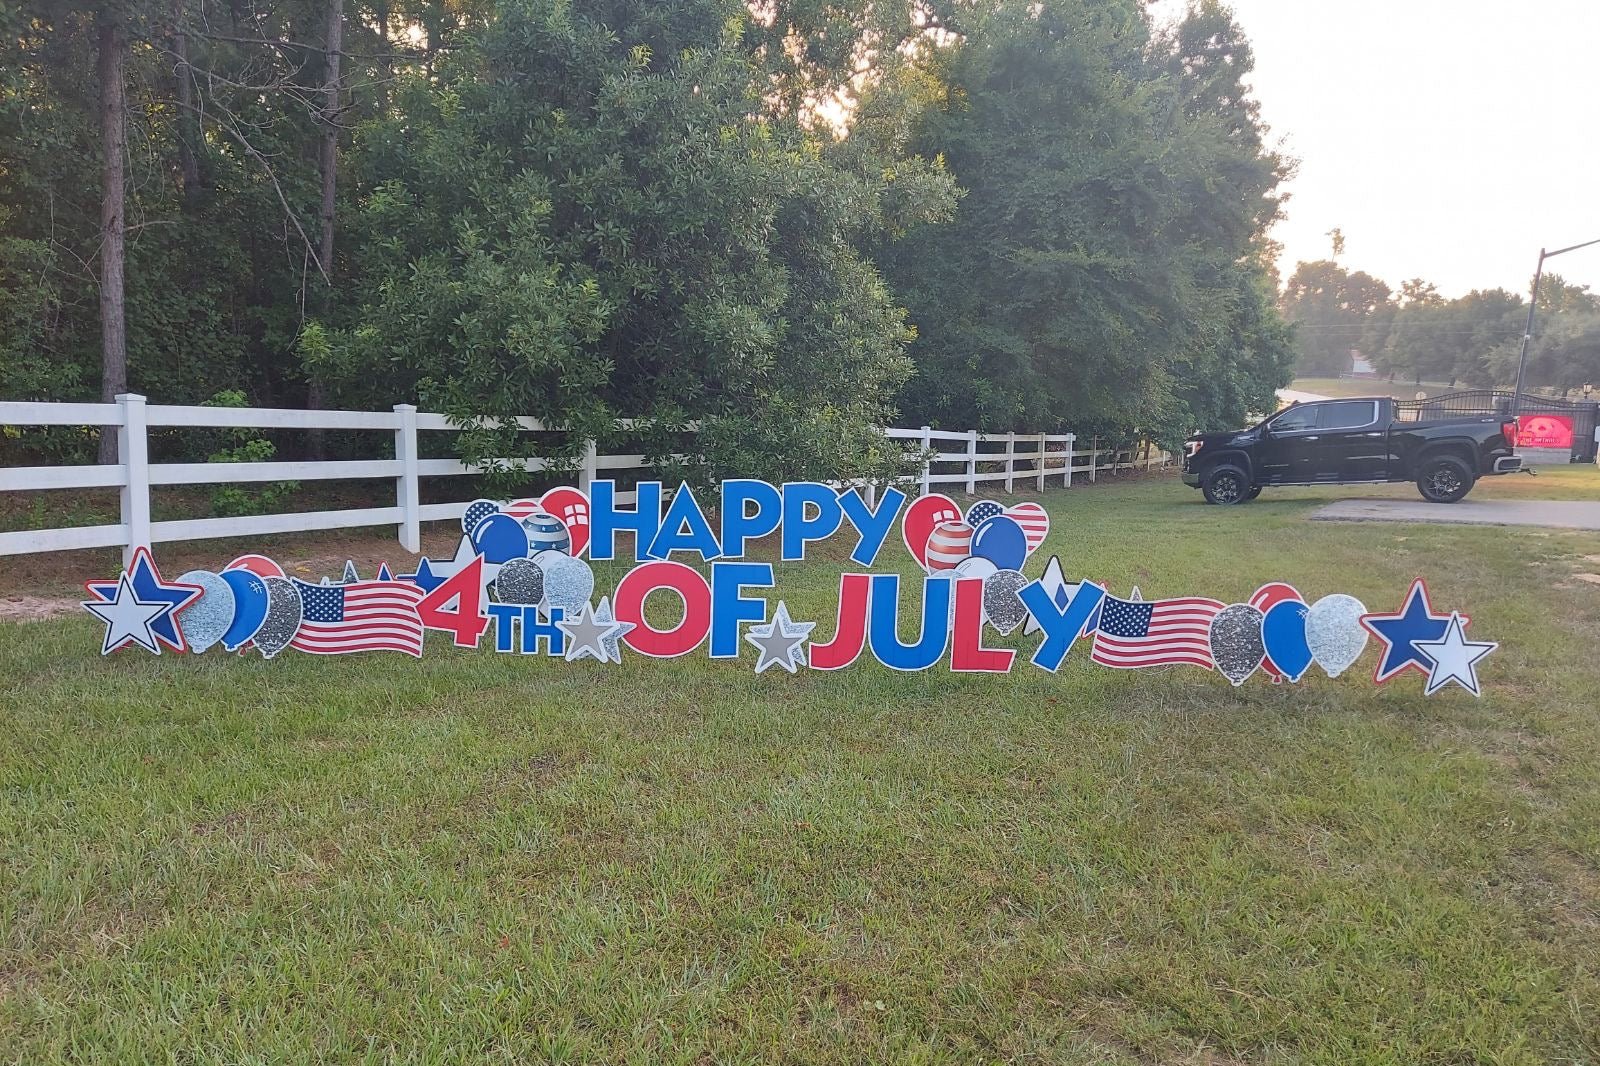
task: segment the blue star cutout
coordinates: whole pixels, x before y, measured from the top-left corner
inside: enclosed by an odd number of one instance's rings
[[[394,580],[391,572],[386,562],[383,562],[380,566],[377,578],[378,581],[390,581]]]
[[[200,585],[163,581],[147,547],[141,546],[135,549],[132,565],[124,570],[133,594],[140,603],[163,605],[161,612],[149,621],[149,630],[160,644],[164,644],[181,653],[189,650],[175,615],[204,593]],[[119,581],[86,582],[85,589],[102,601],[110,603],[117,601]]]
[[[420,560],[417,570],[411,574],[402,574],[399,580],[410,581],[416,584],[426,592],[430,592],[443,584],[446,578],[435,574],[432,569],[430,560],[425,557]]]
[[[1393,614],[1368,614],[1361,617],[1361,624],[1385,645],[1374,676],[1375,683],[1383,683],[1410,668],[1429,675],[1434,671],[1434,664],[1427,654],[1416,646],[1418,642],[1437,641],[1444,637],[1451,624],[1451,614],[1438,615],[1433,612],[1424,580],[1418,577],[1412,584],[1402,610]],[[1462,624],[1470,620],[1461,616]]]

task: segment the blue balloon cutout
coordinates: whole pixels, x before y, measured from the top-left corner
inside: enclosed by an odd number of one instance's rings
[[[1000,569],[1021,570],[1028,553],[1026,536],[1021,526],[1013,519],[1005,515],[997,515],[987,519],[976,528],[972,539],[970,551],[971,555],[987,559]]]
[[[1306,637],[1306,617],[1309,609],[1305,603],[1294,600],[1284,600],[1272,606],[1265,615],[1262,628],[1264,645],[1268,656],[1289,682],[1298,682],[1312,664],[1313,656]]]
[[[234,597],[234,612],[232,621],[220,640],[226,650],[234,651],[254,637],[265,621],[269,605],[267,588],[262,578],[248,569],[229,569],[219,575],[232,589]]]
[[[481,520],[471,531],[471,541],[474,549],[484,557],[485,563],[500,564],[528,556],[529,546],[526,532],[517,519],[505,514],[497,513]]]

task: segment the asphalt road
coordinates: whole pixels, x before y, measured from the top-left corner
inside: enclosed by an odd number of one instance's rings
[[[1366,499],[1351,499],[1334,502],[1311,513],[1312,520],[1335,521],[1380,521],[1422,523],[1507,525],[1600,530],[1600,502],[1574,501],[1537,501],[1465,500],[1455,504],[1433,504],[1422,500]]]

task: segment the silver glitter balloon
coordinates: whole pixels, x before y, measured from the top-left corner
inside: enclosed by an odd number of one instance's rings
[[[1365,649],[1369,634],[1360,622],[1361,617],[1368,613],[1366,606],[1356,598],[1345,594],[1331,594],[1320,599],[1310,607],[1306,619],[1306,641],[1316,663],[1331,677],[1337,677],[1357,661]]]
[[[542,570],[544,583],[542,608],[548,614],[553,608],[561,608],[569,617],[590,600],[594,587],[594,575],[588,564],[582,560],[558,551],[550,550],[538,553],[532,560]]]
[[[1259,668],[1266,654],[1262,633],[1263,613],[1251,604],[1234,604],[1224,608],[1210,621],[1209,638],[1212,657],[1217,669],[1235,686],[1239,686]]]
[[[984,615],[988,622],[1003,635],[1009,634],[1028,619],[1030,613],[1019,596],[1019,591],[1030,583],[1030,579],[1017,570],[1002,569],[984,579],[982,604]]]
[[[300,594],[291,581],[280,577],[268,577],[263,579],[268,595],[268,610],[264,622],[253,638],[265,658],[270,659],[289,646],[300,626],[303,608]]]
[[[202,653],[218,642],[231,626],[236,608],[235,597],[231,586],[219,574],[204,570],[191,570],[176,579],[181,583],[200,585],[204,592],[177,616],[177,623],[186,643],[193,652]]]
[[[542,568],[532,559],[513,559],[501,566],[495,581],[495,592],[500,602],[510,604],[538,605],[544,597],[545,577]]]

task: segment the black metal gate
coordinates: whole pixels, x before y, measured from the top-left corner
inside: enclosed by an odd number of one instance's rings
[[[1568,401],[1534,394],[1522,393],[1519,413],[1524,432],[1538,428],[1540,415],[1555,416],[1562,427],[1571,422],[1571,462],[1593,462],[1596,457],[1597,412],[1600,404],[1592,401]],[[1451,417],[1474,416],[1509,418],[1513,407],[1513,393],[1508,390],[1475,389],[1454,391],[1423,399],[1396,402],[1396,417],[1403,421],[1425,421]]]

